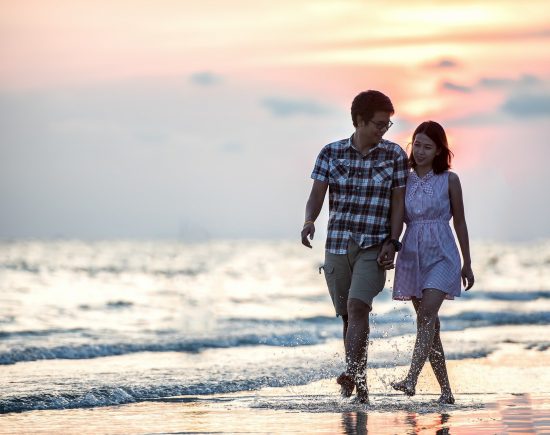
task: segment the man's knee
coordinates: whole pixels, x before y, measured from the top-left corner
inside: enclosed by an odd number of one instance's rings
[[[358,299],[352,298],[347,301],[348,316],[352,320],[367,317],[371,309],[370,305]]]

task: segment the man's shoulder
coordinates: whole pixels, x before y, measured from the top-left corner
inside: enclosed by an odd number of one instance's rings
[[[349,144],[349,138],[345,138],[334,142],[329,143],[323,147],[322,151],[337,151],[345,149]]]
[[[408,158],[407,157],[407,155],[404,149],[399,145],[398,144],[388,140],[384,139],[383,138],[380,144],[383,149],[391,155],[393,159],[400,157]]]

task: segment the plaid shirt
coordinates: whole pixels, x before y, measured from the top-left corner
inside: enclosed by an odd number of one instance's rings
[[[329,217],[327,237],[325,248],[328,252],[335,254],[346,254],[348,242],[350,237],[363,249],[383,242],[390,234],[391,189],[405,187],[408,173],[408,162],[406,153],[399,145],[383,139],[364,156],[352,146],[351,137],[327,145],[321,150],[310,178],[329,183]]]

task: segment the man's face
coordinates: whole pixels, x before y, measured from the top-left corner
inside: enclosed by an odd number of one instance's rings
[[[381,139],[391,125],[390,120],[390,112],[377,111],[371,119],[364,122],[359,116],[357,130],[361,136],[362,140],[371,145],[376,145]]]

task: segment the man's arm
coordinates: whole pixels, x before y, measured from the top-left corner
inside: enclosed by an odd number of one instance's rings
[[[403,229],[404,216],[405,204],[405,186],[400,188],[396,188],[392,190],[391,201],[391,226],[390,239],[394,239],[399,240]]]
[[[390,235],[390,239],[398,240],[402,232],[403,228],[405,201],[405,187],[400,187],[392,189],[391,197],[390,226],[391,224]],[[387,241],[383,245],[377,260],[380,266],[381,266],[388,270],[394,267],[395,248],[393,244]]]
[[[316,180],[314,180],[310,195],[306,205],[305,218],[305,222],[301,234],[302,244],[307,247],[312,248],[309,240],[307,239],[313,240],[315,229],[314,221],[316,220],[322,208],[324,200],[329,183]]]

